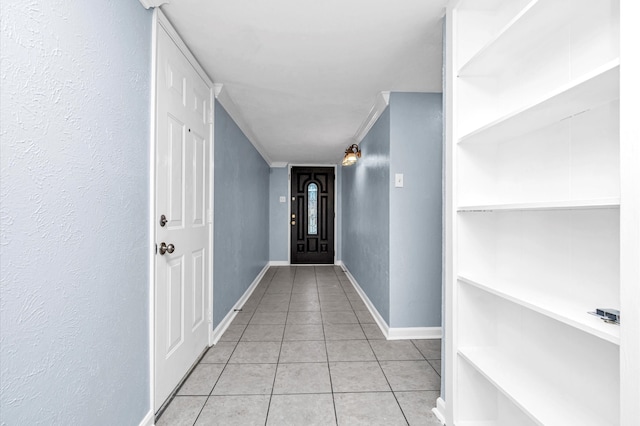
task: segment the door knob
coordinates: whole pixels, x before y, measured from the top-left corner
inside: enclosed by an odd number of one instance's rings
[[[167,220],[166,216],[164,214],[162,214],[159,222],[161,227],[164,227],[168,221]]]
[[[160,243],[159,252],[162,256],[163,255],[167,252],[170,254],[174,252],[175,248],[176,247],[172,244],[168,244],[168,245],[164,242]]]

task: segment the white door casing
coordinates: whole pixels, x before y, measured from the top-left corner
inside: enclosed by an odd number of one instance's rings
[[[155,257],[154,320],[154,412],[159,409],[209,343],[210,258],[209,224],[206,216],[210,206],[209,185],[211,137],[209,119],[211,108],[210,84],[202,78],[163,27],[159,25],[157,31],[156,86],[155,221],[156,242],[158,249]],[[174,245],[173,253],[160,254],[162,243]],[[160,226],[161,214],[166,216],[166,225]]]

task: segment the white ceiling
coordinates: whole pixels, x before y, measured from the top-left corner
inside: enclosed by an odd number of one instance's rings
[[[161,8],[214,82],[223,84],[223,89],[236,106],[252,140],[270,163],[335,163],[339,161],[373,106],[380,91],[442,92],[442,24],[446,0],[173,0]]]

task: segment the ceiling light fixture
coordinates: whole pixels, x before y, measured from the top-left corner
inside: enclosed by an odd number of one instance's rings
[[[350,166],[356,163],[357,159],[361,157],[361,152],[357,144],[353,144],[345,150],[345,155],[342,162],[342,166]]]

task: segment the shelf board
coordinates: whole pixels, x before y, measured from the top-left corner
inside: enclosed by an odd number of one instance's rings
[[[542,97],[527,105],[477,129],[459,138],[458,143],[477,143],[504,140],[528,133],[535,130],[577,115],[604,104],[619,99],[620,83],[619,74],[620,60],[616,59]]]
[[[600,319],[592,315],[588,314],[588,310],[594,310],[597,306],[568,306],[566,300],[555,303],[547,297],[541,297],[535,293],[523,294],[516,294],[515,292],[492,287],[462,276],[458,276],[458,280],[466,284],[538,313],[616,345],[620,345],[620,326],[606,323]]]
[[[568,200],[544,202],[516,203],[476,205],[464,205],[457,208],[457,212],[480,212],[503,211],[538,210],[564,210],[620,208],[620,197],[611,197],[613,198],[577,200]]]
[[[527,14],[538,2],[540,0],[532,0],[494,36],[461,66],[458,70],[458,75],[462,76],[474,71],[474,64],[481,62],[484,57],[491,55],[492,51],[497,44],[504,38],[508,39],[510,33]]]
[[[540,377],[533,372],[523,367],[518,367],[514,360],[497,350],[471,347],[458,348],[458,355],[464,359],[511,401],[536,423],[542,425],[567,425],[572,424],[586,426],[607,424],[606,419],[600,419],[590,412],[590,407],[576,404],[571,395],[563,395],[556,391],[553,387],[540,384]]]

